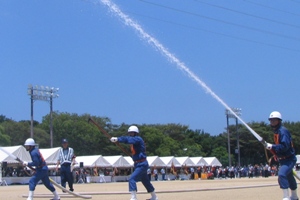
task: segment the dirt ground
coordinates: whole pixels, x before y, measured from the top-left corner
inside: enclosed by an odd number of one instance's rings
[[[239,199],[248,200],[264,200],[269,199],[278,200],[282,199],[282,193],[277,183],[277,177],[261,178],[251,178],[212,180],[188,180],[180,181],[182,180],[168,181],[154,181],[152,182],[156,190],[159,200],[213,200],[217,199],[228,200],[235,200]],[[75,192],[87,195],[92,195],[93,200],[130,200],[130,195],[128,191],[128,182],[114,182],[112,183],[99,183],[77,184],[74,185]],[[24,195],[28,195],[28,185],[13,185],[9,186],[0,186],[0,196],[1,200],[8,200],[27,199]],[[35,200],[40,199],[48,199],[52,198],[52,193],[46,189],[43,185],[37,185],[35,192]],[[139,200],[144,200],[150,197],[141,183],[138,183],[138,191],[137,196]],[[64,193],[57,187],[57,190],[62,199],[67,199],[71,200],[79,199]]]

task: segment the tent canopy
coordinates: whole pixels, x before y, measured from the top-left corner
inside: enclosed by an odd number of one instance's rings
[[[16,163],[19,161],[17,161],[12,157],[7,154],[3,151],[0,150],[0,161],[1,163],[5,162],[10,163]]]
[[[59,151],[60,147],[55,147],[57,148],[40,149],[39,149],[43,157],[48,165],[55,165],[57,162],[59,154]]]
[[[134,166],[134,163],[131,157],[129,156],[124,156],[124,158],[130,165]]]
[[[175,157],[175,159],[179,162],[181,166],[194,166],[195,165],[193,161],[188,157]]]
[[[31,158],[29,154],[26,150],[24,146],[20,145],[18,146],[1,147],[1,148],[13,155],[19,158],[23,161],[31,162]],[[0,154],[5,154],[0,156],[5,160],[0,160],[0,162],[6,161],[8,163],[19,163],[15,159],[8,155],[3,151],[0,151]]]
[[[104,159],[110,163],[112,167],[125,168],[129,168],[133,166],[122,156],[118,155],[119,156],[103,156]]]
[[[75,167],[80,167],[80,162],[82,162],[85,168],[86,167],[111,167],[111,165],[108,161],[104,159],[102,155],[94,155],[92,156],[80,156],[76,157],[76,162]]]
[[[156,156],[148,156],[147,159],[148,163],[150,167],[164,167],[166,166],[162,160],[161,161],[160,157]],[[131,157],[129,156],[124,156],[125,159],[133,166],[134,166],[134,163]]]
[[[204,157],[204,159],[207,163],[208,166],[214,166],[212,167],[217,166],[222,166],[222,165],[216,157]]]
[[[296,163],[296,164],[300,164],[300,155],[296,155],[297,160]]]
[[[167,156],[163,157],[160,157],[160,158],[164,163],[166,167],[171,168],[172,164],[173,165],[176,167],[182,167],[182,166],[174,156]]]
[[[216,157],[181,157],[167,156],[163,157],[155,156],[148,156],[147,159],[150,167],[165,167],[169,168],[173,165],[178,168],[185,166],[193,167],[204,166],[223,166]],[[98,167],[108,167],[129,168],[133,167],[134,164],[130,156],[123,157],[122,155],[110,156],[93,155],[89,156],[78,156],[76,159],[77,163],[75,166],[79,166],[82,161],[84,164],[84,166],[91,167],[97,166]],[[5,162],[9,164],[17,164],[18,162],[11,156],[8,155],[12,154],[17,157],[24,161],[31,162],[31,158],[29,154],[26,150],[24,146],[21,145],[17,146],[1,147],[0,152],[0,163]],[[59,146],[54,148],[44,149],[39,149],[49,167],[50,165],[56,165],[59,153]],[[297,155],[297,164],[300,164],[300,155]],[[4,151],[1,151],[2,148]],[[4,152],[8,152],[8,154]]]
[[[148,162],[150,167],[166,167],[165,163],[163,162],[159,156],[148,156],[147,159]]]
[[[193,162],[196,167],[201,166],[199,167],[207,166],[208,165],[206,161],[205,161],[203,157],[190,157],[190,158]]]

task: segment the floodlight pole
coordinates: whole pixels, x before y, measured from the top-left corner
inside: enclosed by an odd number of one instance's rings
[[[230,146],[230,139],[229,122],[229,118],[235,118],[236,120],[236,126],[237,138],[237,142],[238,164],[240,167],[240,152],[239,141],[238,124],[238,118],[227,109],[225,111],[227,122],[227,127],[228,143],[228,153],[229,165],[230,167],[232,163],[231,162],[231,158],[230,153],[231,155]],[[231,109],[237,116],[241,116],[241,109],[239,108],[231,108]]]
[[[53,148],[53,98],[57,98],[59,96],[57,93],[59,89],[60,88],[56,88],[50,87],[52,88],[41,86],[37,86],[37,84],[34,88],[31,84],[29,84],[28,89],[28,95],[30,95],[31,103],[31,133],[30,135],[32,139],[33,137],[33,106],[34,100],[38,100],[49,101],[50,103],[50,147]]]
[[[52,119],[53,107],[53,91],[51,88],[50,101],[50,142],[51,140],[50,145],[52,149],[53,147],[53,126],[52,122],[53,118]]]
[[[238,167],[242,166],[240,164],[240,150],[239,139],[238,124],[238,119],[236,118],[235,117],[236,121],[236,127],[237,141],[237,147],[238,161]],[[239,113],[239,115],[237,114],[239,117],[240,115]]]
[[[31,128],[30,131],[31,129],[30,133],[30,137],[33,138],[33,87],[32,86],[28,88],[30,91],[31,106]]]
[[[228,149],[228,163],[229,161],[228,165],[231,166],[231,157],[230,142],[230,138],[229,123],[229,114],[228,112],[230,111],[226,110],[227,127],[227,135]]]

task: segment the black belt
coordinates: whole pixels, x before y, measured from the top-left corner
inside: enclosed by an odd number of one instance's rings
[[[278,157],[279,160],[284,160],[291,157],[293,154],[292,154],[288,156]]]
[[[62,166],[70,166],[72,164],[70,163],[63,163]]]
[[[38,166],[35,168],[39,169],[44,167],[45,166],[46,166],[46,164],[44,165]]]
[[[145,158],[143,159],[134,161],[134,163],[138,163],[143,162],[147,159]]]

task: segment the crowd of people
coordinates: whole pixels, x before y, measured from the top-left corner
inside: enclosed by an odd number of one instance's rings
[[[257,177],[262,177],[277,176],[278,168],[276,165],[269,166],[268,164],[263,165],[263,164],[258,165],[258,164],[254,165],[250,165],[242,167],[227,167],[223,168],[221,167],[217,169],[217,170],[212,173],[214,173],[214,177],[219,178],[239,178],[246,177],[250,178]]]
[[[268,164],[259,164],[261,165],[255,164],[257,165],[249,165],[241,167],[234,166],[228,167],[214,167],[210,166],[196,167],[189,167],[183,166],[180,168],[177,167],[173,169],[171,168],[148,168],[147,174],[148,174],[150,180],[158,181],[160,176],[160,180],[167,180],[167,175],[174,174],[177,180],[181,179],[184,174],[186,178],[191,180],[196,179],[201,179],[201,174],[205,174],[206,179],[238,178],[247,177],[245,178],[261,177],[278,176],[278,166],[276,165],[269,166]],[[298,167],[294,169],[298,169]]]
[[[17,167],[8,167],[4,169],[2,169],[2,177],[26,177],[30,176],[30,170],[25,170],[23,167],[19,166]]]
[[[249,165],[241,167],[236,166],[226,167],[211,167],[207,166],[201,167],[193,167],[187,168],[184,166],[180,168],[175,168],[176,171],[176,175],[188,175],[190,179],[195,179],[195,177],[201,178],[201,174],[203,173],[214,176],[212,178],[238,178],[247,177],[245,178],[261,177],[278,176],[278,166],[276,165],[269,166],[268,164],[257,164],[255,165]],[[79,179],[82,178],[86,179],[86,176],[97,176],[101,175],[108,176],[127,176],[131,174],[131,168],[107,168],[95,167],[91,168],[87,167],[81,168],[75,168],[73,171],[73,176],[74,182],[78,182]],[[31,170],[25,168],[21,166],[15,167],[7,167],[6,169],[2,169],[2,177],[27,177],[31,176]],[[167,180],[167,174],[175,174],[171,172],[171,168],[160,168],[148,167],[147,173],[151,179],[158,181],[158,176],[159,174],[162,180]],[[61,176],[60,170],[56,171],[50,168],[48,175],[51,176]],[[295,169],[296,171],[300,171],[300,166],[296,164]]]

